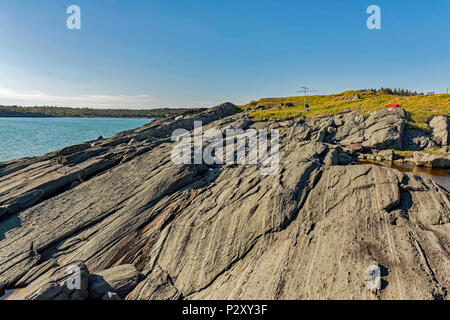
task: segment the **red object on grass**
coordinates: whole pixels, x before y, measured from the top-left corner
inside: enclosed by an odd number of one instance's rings
[[[387,107],[391,108],[395,108],[399,107],[399,104],[389,104],[389,106]]]

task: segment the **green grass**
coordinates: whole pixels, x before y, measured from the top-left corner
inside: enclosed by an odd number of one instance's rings
[[[417,95],[419,96],[401,96],[385,95],[373,92],[369,90],[355,90],[343,92],[339,94],[307,96],[307,101],[310,106],[310,112],[304,111],[304,97],[300,96],[273,98],[263,98],[257,101],[257,105],[264,105],[266,110],[258,110],[250,114],[254,121],[262,121],[272,119],[291,119],[303,116],[310,117],[327,114],[334,115],[348,108],[353,111],[355,110],[362,114],[367,114],[372,111],[380,109],[385,109],[391,103],[397,103],[407,111],[407,120],[406,124],[407,128],[411,128],[428,131],[427,123],[434,115],[450,115],[450,94],[438,94],[431,96]],[[253,109],[256,105],[247,104],[239,107],[244,109],[248,108]],[[281,103],[291,102],[295,107],[287,107],[281,106]],[[361,99],[353,101],[349,98],[358,93]]]
[[[423,131],[427,133],[430,133],[430,129],[427,125],[426,123],[419,123],[407,120],[405,124],[405,129],[409,129],[408,130],[412,129],[419,130]]]
[[[432,147],[434,148],[430,148],[423,151],[424,152],[436,155],[442,156],[446,156],[450,155],[450,153],[446,152],[443,152],[441,148],[439,147]]]

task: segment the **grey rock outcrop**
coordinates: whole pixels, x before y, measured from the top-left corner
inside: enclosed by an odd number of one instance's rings
[[[364,140],[362,144],[365,147],[377,149],[402,149],[402,144],[405,120],[405,111],[400,108],[395,108],[396,109],[379,110],[372,112],[365,123]]]
[[[191,293],[183,284],[183,280],[176,277],[177,272],[171,268],[171,275],[175,277],[175,286],[191,299],[325,299],[339,296],[348,299],[370,299],[370,293],[361,281],[366,277],[365,271],[374,259],[381,262],[389,268],[388,285],[379,295],[383,298],[409,298],[432,299],[436,296],[445,296],[447,280],[440,278],[432,281],[431,270],[445,270],[449,260],[445,256],[446,248],[438,244],[449,224],[442,225],[434,240],[427,240],[427,235],[416,225],[422,223],[432,228],[432,224],[448,222],[448,212],[443,211],[448,205],[448,197],[445,193],[433,194],[433,185],[428,181],[418,181],[412,176],[400,174],[390,169],[371,166],[330,166],[325,170],[300,210],[297,218],[281,231],[268,233],[260,238],[246,254],[201,288]],[[429,256],[431,252],[445,258],[441,261],[435,260]],[[432,212],[440,212],[439,218],[428,216]],[[433,259],[432,267],[425,266],[428,259]],[[434,202],[432,208],[427,205],[432,198]],[[201,276],[207,271],[199,270],[197,274]],[[163,268],[170,269],[165,264]]]
[[[393,161],[394,159],[394,150],[390,149],[385,149],[387,150],[382,150],[377,153],[383,158],[383,160],[389,161]]]
[[[156,264],[151,273],[149,273],[145,280],[139,283],[136,287],[126,298],[128,300],[152,300],[156,299],[161,300],[177,300],[182,298],[181,294],[174,285],[173,280],[168,274],[157,265]]]
[[[127,162],[164,142],[170,141],[170,136],[175,129],[181,128],[192,130],[194,126],[194,121],[201,121],[205,125],[212,121],[237,113],[241,110],[230,103],[225,103],[207,111],[192,115],[178,120],[170,119],[157,119],[149,124],[135,130],[122,132],[111,138],[98,141],[93,145],[88,143],[67,147],[59,151],[53,152],[41,157],[29,158],[6,162],[0,165],[0,185],[4,186],[0,195],[0,203],[3,213],[13,214],[37,203],[43,198],[47,198],[66,190],[74,183],[82,182],[119,164]],[[17,179],[12,179],[10,174],[15,175]],[[127,144],[133,140],[133,144]]]
[[[280,131],[280,167],[271,175],[261,175],[261,165],[235,165],[175,164],[170,160],[174,144],[169,137],[175,128],[193,129],[193,120],[203,120],[204,130],[254,127],[247,114],[228,103],[197,114],[176,119],[161,119],[138,129],[122,133],[82,150],[74,148],[75,154],[57,152],[41,157],[0,164],[0,205],[15,209],[0,217],[0,281],[8,289],[25,287],[13,295],[17,299],[68,299],[81,298],[106,299],[115,294],[127,299],[373,299],[373,294],[365,286],[367,268],[376,261],[390,271],[384,278],[389,284],[376,294],[379,299],[448,299],[446,288],[450,287],[449,236],[450,232],[449,193],[428,178],[372,165],[352,165],[345,149],[334,144],[336,137],[368,143],[367,132],[383,136],[390,130],[384,125],[376,127],[375,118],[396,127],[389,143],[373,138],[368,145],[390,146],[401,138],[404,120],[400,112],[384,113],[367,118],[350,112],[341,115],[342,124],[330,118],[293,120]],[[64,288],[65,267],[81,260],[91,274],[90,289],[76,295]],[[44,190],[45,194],[24,208],[18,206],[18,198],[35,190]],[[337,127],[336,133],[325,131],[321,141],[314,141],[320,129],[319,124]],[[280,122],[258,124],[268,129],[279,128]],[[75,180],[81,182],[74,188],[69,188]],[[65,161],[55,161],[56,157],[65,157]]]
[[[429,124],[432,130],[432,138],[434,142],[438,145],[446,146],[449,145],[450,139],[450,122],[449,117],[443,116],[435,116],[437,117],[433,117]]]
[[[126,264],[97,272],[90,275],[89,282],[90,297],[94,299],[102,298],[110,292],[116,293],[120,297],[126,296],[137,285],[139,277],[138,273],[134,265]]]
[[[356,111],[341,115],[343,124],[337,128],[334,140],[344,146],[361,144],[364,148],[376,149],[380,150],[387,149],[402,149],[405,120],[405,111],[399,107],[395,109],[378,110],[371,113],[367,119],[363,115],[359,115]]]
[[[444,156],[431,154],[420,152],[414,152],[413,155],[414,161],[417,166],[420,166],[434,168],[439,168],[446,169],[450,168],[450,156]]]

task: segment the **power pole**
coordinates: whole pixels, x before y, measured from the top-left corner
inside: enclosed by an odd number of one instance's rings
[[[302,89],[296,92],[300,93],[304,93],[304,102],[305,110],[308,111],[309,111],[309,105],[307,103],[307,95],[305,95],[309,92],[313,92],[318,91],[312,88],[304,87],[304,86],[300,88]]]

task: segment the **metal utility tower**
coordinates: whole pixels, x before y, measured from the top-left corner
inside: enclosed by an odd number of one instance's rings
[[[304,93],[305,100],[304,101],[305,108],[308,112],[309,110],[309,104],[308,106],[306,98],[307,96],[306,94],[309,92],[313,92],[317,91],[316,89],[305,87],[304,86],[300,88],[302,89],[296,92],[300,93]]]

